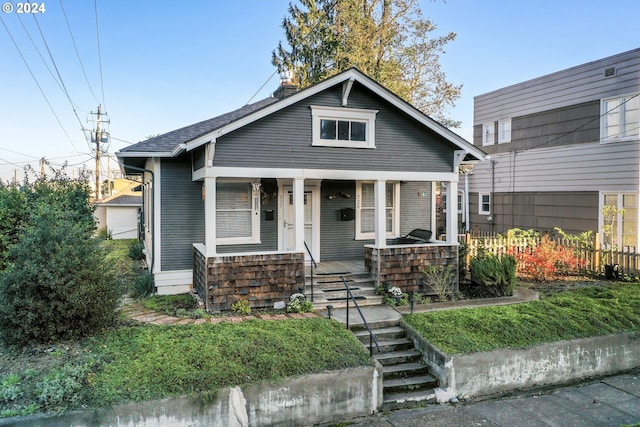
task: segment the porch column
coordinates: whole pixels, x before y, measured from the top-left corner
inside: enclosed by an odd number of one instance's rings
[[[204,180],[203,191],[205,214],[205,235],[206,257],[212,257],[216,255],[216,177],[206,177]]]
[[[449,244],[458,244],[457,234],[458,236],[458,221],[457,198],[458,186],[457,182],[449,181],[451,182],[447,182],[446,191],[447,208],[446,217],[446,242]]]
[[[293,199],[294,221],[295,250],[305,252],[304,241],[304,178],[295,178],[293,181]]]
[[[374,183],[375,219],[375,248],[381,248],[386,247],[386,181],[379,180]]]

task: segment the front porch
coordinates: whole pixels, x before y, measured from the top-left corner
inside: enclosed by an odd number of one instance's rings
[[[400,287],[403,292],[426,294],[431,292],[424,283],[422,271],[425,266],[431,264],[446,266],[455,265],[455,291],[458,287],[457,276],[457,246],[441,242],[416,245],[395,245],[378,248],[372,245],[365,246],[365,258],[323,262],[313,266],[305,262],[303,252],[242,253],[207,256],[205,247],[200,244],[194,245],[194,259],[193,282],[195,289],[205,301],[206,309],[211,312],[228,311],[236,301],[248,300],[252,308],[272,308],[277,303],[287,303],[291,294],[303,292],[318,309],[330,304],[337,308],[345,304],[347,293],[342,280],[343,276],[352,289],[352,293],[361,305],[380,305],[382,298],[374,293],[377,286]]]

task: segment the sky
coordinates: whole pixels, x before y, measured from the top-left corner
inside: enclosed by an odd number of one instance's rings
[[[99,104],[103,114],[101,127],[110,131],[111,143],[101,146],[111,154],[132,143],[228,112],[271,95],[278,85],[278,77],[271,63],[271,53],[285,37],[281,24],[288,11],[289,0],[193,0],[186,2],[162,0],[46,0],[38,3],[38,13],[18,13],[18,2],[1,0],[0,25],[0,180],[21,179],[25,165],[39,170],[39,159],[44,158],[55,167],[67,162],[71,171],[85,164],[93,172],[95,161],[84,129],[93,130]],[[640,15],[639,0],[529,0],[419,0],[423,14],[436,24],[435,37],[455,31],[457,38],[445,46],[440,62],[449,82],[462,86],[461,97],[446,114],[462,126],[453,130],[471,142],[472,136],[474,96],[523,81],[640,47],[640,31],[635,23]],[[103,155],[101,175],[117,170],[117,162]]]

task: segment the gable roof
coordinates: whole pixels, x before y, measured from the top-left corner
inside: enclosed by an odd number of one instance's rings
[[[137,195],[123,194],[117,194],[105,199],[101,202],[97,203],[97,205],[102,206],[123,206],[121,207],[129,206],[133,206],[137,207],[142,206],[142,196]]]
[[[190,151],[200,146],[213,141],[224,135],[334,86],[341,83],[352,82],[356,81],[420,123],[464,151],[466,155],[476,159],[484,160],[487,155],[483,151],[417,109],[355,68],[351,68],[283,99],[270,97],[214,118],[190,125],[124,148],[116,153],[119,158],[138,157],[174,157],[185,151]]]

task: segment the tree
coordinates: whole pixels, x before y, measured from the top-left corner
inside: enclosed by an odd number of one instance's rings
[[[282,23],[290,50],[284,48],[281,41],[272,54],[272,63],[280,71],[291,70],[294,75],[294,82],[303,88],[350,68],[355,67],[428,115],[448,126],[456,127],[460,124],[447,119],[444,113],[446,108],[454,105],[460,94],[461,87],[448,82],[438,60],[447,42],[455,40],[456,34],[452,33],[439,37],[429,38],[436,27],[429,19],[424,18],[417,0],[300,0],[302,8],[290,4],[288,17]]]
[[[95,225],[93,206],[89,201],[90,192],[87,177],[83,180],[73,180],[59,172],[53,179],[40,178],[32,184],[26,181],[19,190],[27,200],[28,209],[20,210],[20,203],[14,213],[24,215],[16,233],[16,237],[8,246],[8,252],[4,260],[6,267],[0,274],[0,336],[9,344],[25,345],[31,342],[46,342],[85,336],[113,323],[121,292],[107,263],[98,240],[94,237]]]

